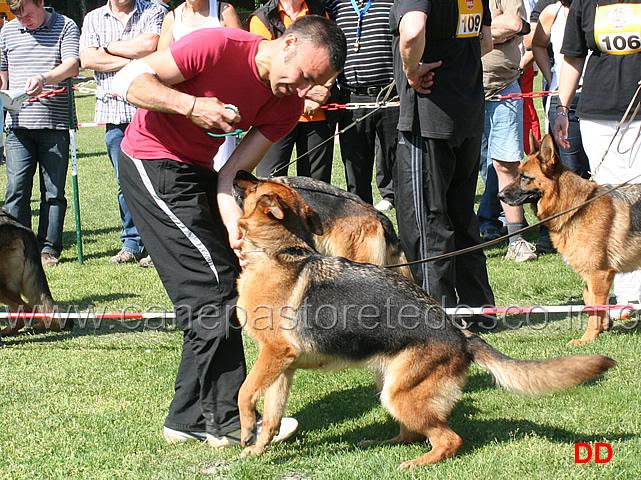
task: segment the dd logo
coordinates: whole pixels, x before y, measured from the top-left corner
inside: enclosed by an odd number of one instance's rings
[[[595,443],[594,448],[594,463],[608,463],[612,458],[613,452],[611,446],[606,443]],[[592,459],[593,451],[592,447],[586,443],[575,443],[575,463],[588,463]],[[602,456],[602,449],[606,450],[605,456]]]

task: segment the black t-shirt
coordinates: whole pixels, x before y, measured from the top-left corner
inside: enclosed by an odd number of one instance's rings
[[[584,75],[582,92],[577,111],[578,117],[595,120],[620,120],[633,97],[641,77],[641,52],[618,55],[603,53],[597,48],[594,31],[595,16],[597,0],[573,0],[568,16],[561,54],[582,58],[587,56],[588,51],[592,51]],[[622,0],[618,1],[608,0],[599,0],[599,6],[621,3],[639,4],[641,0]]]
[[[466,138],[482,134],[484,128],[484,106],[483,71],[481,61],[481,49],[479,37],[455,38],[459,20],[457,0],[396,0],[390,14],[391,29],[394,35],[394,72],[401,103],[399,119],[399,130],[413,132],[429,138],[451,139]],[[421,62],[427,63],[442,60],[443,64],[434,71],[434,83],[428,95],[418,93],[410,87],[403,71],[399,50],[399,37],[398,26],[403,15],[412,11],[421,11],[428,15],[426,26],[426,44]],[[482,0],[483,9],[482,25],[491,25],[491,16],[488,0]]]
[[[538,0],[535,4],[531,12],[529,20],[530,24],[534,23],[538,23],[538,18],[539,20],[540,15],[545,8],[550,5],[556,3],[557,0]]]

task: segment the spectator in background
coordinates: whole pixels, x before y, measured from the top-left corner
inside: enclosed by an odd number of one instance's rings
[[[539,17],[532,43],[532,52],[550,90],[556,91],[558,87],[558,79],[564,55],[560,53],[568,14],[572,0],[563,0],[546,6]],[[580,98],[580,93],[576,91],[572,104],[567,112],[568,120],[568,135],[567,140],[571,146],[567,148],[556,148],[561,161],[575,173],[585,178],[589,178],[589,162],[583,147],[579,123],[576,113],[576,109]],[[543,224],[540,228],[539,240],[536,245],[538,252],[550,253],[555,251],[549,236],[548,230]],[[553,131],[556,119],[556,108],[559,99],[553,95],[547,103],[546,115],[550,121],[548,131]],[[551,45],[553,53],[553,63],[547,51]]]
[[[533,82],[538,72],[531,49],[531,40],[534,34],[534,30],[530,24],[530,32],[526,35],[522,37],[522,42],[520,46],[521,58],[519,69],[521,74],[520,81],[521,91],[524,95],[533,93]],[[522,99],[523,105],[523,125],[524,151],[526,155],[530,153],[529,141],[528,140],[530,131],[540,142],[541,138],[541,131],[538,116],[532,96],[527,96]],[[527,17],[529,21],[532,10],[535,4],[535,0],[524,0],[524,5]]]
[[[44,266],[57,265],[63,247],[62,238],[67,202],[65,196],[65,186],[69,155],[69,119],[68,92],[37,101],[24,103],[19,112],[10,112],[7,123],[6,152],[7,189],[4,208],[24,225],[31,228],[31,210],[30,205],[34,174],[38,171],[40,176],[40,215],[37,236],[41,251],[41,261]],[[31,97],[40,94],[48,84],[54,89],[66,86],[62,81],[79,73],[79,31],[73,20],[57,13],[50,7],[45,8],[42,0],[8,0],[7,5],[16,18],[7,24],[0,33],[1,64],[0,75],[2,89],[24,89]]]
[[[394,73],[400,98],[399,138],[395,171],[396,205],[401,245],[409,260],[413,261],[451,252],[480,244],[479,230],[474,208],[484,110],[481,56],[492,49],[491,19],[487,0],[472,0],[470,9],[465,11],[474,27],[468,30],[466,22],[459,30],[459,15],[456,2],[431,2],[427,0],[396,0],[393,6],[390,21],[394,35]],[[453,307],[459,304],[473,306],[494,305],[494,297],[488,279],[485,257],[481,249],[469,253],[446,259],[411,266],[415,281],[444,307]]]
[[[95,122],[106,123],[105,141],[109,158],[114,168],[118,187],[118,200],[123,231],[121,235],[122,249],[109,260],[114,264],[136,262],[143,256],[144,247],[138,231],[133,221],[120,187],[118,160],[120,146],[125,130],[131,121],[136,110],[134,106],[110,94],[112,82],[114,75],[132,60],[141,58],[155,51],[158,43],[165,10],[158,4],[142,0],[108,0],[107,4],[88,13],[84,19],[80,44],[80,55],[83,68],[94,70],[97,86],[95,113]]]
[[[538,0],[535,4],[530,14],[530,20],[531,34],[524,36],[524,45],[527,50],[531,50],[532,46],[531,45],[533,37],[532,33],[535,32],[539,17],[542,11],[549,5],[556,3],[557,0]],[[543,76],[542,81],[542,91],[549,91],[549,86]],[[554,62],[554,55],[551,47],[548,47],[548,54],[552,65]],[[543,106],[546,107],[548,97],[543,95],[542,100]]]
[[[5,113],[3,109],[0,113],[0,136],[2,140],[0,142],[0,165],[5,165],[6,161],[4,150],[4,131]],[[0,30],[1,30],[8,18],[6,12],[0,12]]]
[[[257,174],[263,177],[287,175],[294,145],[296,145],[297,163],[297,175],[310,177],[330,183],[334,148],[334,142],[328,140],[334,134],[324,112],[320,107],[329,99],[329,85],[313,87],[305,101],[304,112],[298,123],[291,132],[272,146],[256,169]],[[255,11],[249,18],[249,31],[270,40],[279,38],[288,27],[298,18],[308,15],[326,16],[325,8],[321,0],[269,0],[266,4]]]
[[[478,213],[485,241],[489,240],[491,230],[487,223],[492,221],[498,228],[500,207],[505,213],[508,235],[527,226],[522,206],[513,207],[497,200],[498,192],[517,177],[519,164],[523,157],[523,106],[520,99],[504,99],[499,101],[493,100],[496,95],[507,95],[521,92],[519,86],[521,54],[519,48],[521,36],[529,33],[529,25],[522,0],[506,0],[491,3],[492,23],[491,29],[494,45],[493,51],[483,57],[484,86],[486,103],[485,126],[481,151],[481,162],[486,162],[486,189],[481,200]],[[505,258],[520,262],[536,259],[535,246],[526,241],[520,234],[510,237],[508,251]],[[497,174],[493,177],[492,169]],[[498,237],[498,232],[492,236]]]
[[[368,0],[359,2],[347,0],[327,0],[325,4],[330,17],[340,26],[347,38],[348,50],[346,65],[337,82],[340,90],[339,103],[373,103],[384,88],[394,81],[392,46],[392,36],[389,26],[390,10],[393,4],[393,0]],[[367,203],[373,204],[372,187],[372,177],[376,157],[376,182],[383,201],[375,205],[380,211],[394,207],[394,190],[392,170],[395,159],[398,136],[397,124],[399,116],[399,108],[383,108],[358,123],[353,127],[340,134],[341,157],[344,164],[348,191],[356,194]],[[337,118],[340,131],[371,112],[371,108],[339,109]],[[376,156],[376,138],[380,143],[380,156]],[[396,91],[392,90],[389,98],[396,96]]]

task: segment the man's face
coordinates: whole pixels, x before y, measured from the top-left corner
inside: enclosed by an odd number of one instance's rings
[[[328,51],[322,47],[316,47],[310,44],[296,42],[296,37],[285,40],[283,48],[279,53],[279,57],[273,61],[269,79],[272,90],[275,96],[280,97],[289,96],[295,94],[303,99],[307,93],[314,85],[326,85],[337,76],[337,72],[333,71],[329,64]]]
[[[132,10],[135,4],[135,0],[110,0],[112,7],[116,7],[120,10],[129,10],[130,7]]]
[[[29,30],[34,30],[44,24],[46,20],[46,12],[44,8],[44,2],[36,4],[33,0],[25,0],[23,11],[19,14],[14,14],[22,26]]]

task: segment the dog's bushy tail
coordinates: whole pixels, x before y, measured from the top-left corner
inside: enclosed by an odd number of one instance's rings
[[[540,395],[550,393],[579,384],[602,374],[617,363],[609,357],[598,355],[581,355],[558,357],[545,360],[522,360],[514,359],[505,355],[488,344],[480,338],[465,331],[468,342],[468,351],[471,355],[474,362],[487,369],[492,373],[498,386],[515,393],[527,395]]]

